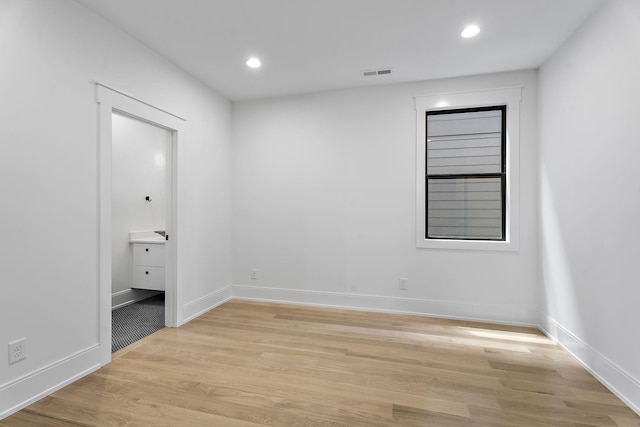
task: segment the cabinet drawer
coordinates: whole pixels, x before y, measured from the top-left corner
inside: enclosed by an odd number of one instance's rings
[[[165,269],[161,267],[138,266],[134,266],[133,277],[133,288],[165,291]]]
[[[133,256],[134,266],[140,266],[138,265],[161,267],[165,267],[165,246],[162,244],[151,244],[133,243]]]

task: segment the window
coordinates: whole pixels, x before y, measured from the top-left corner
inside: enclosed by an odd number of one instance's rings
[[[506,185],[506,171],[504,159],[506,144],[506,106],[501,106],[426,112],[426,217],[427,225],[425,238],[477,240],[494,240],[503,241],[505,237],[505,225],[504,192]]]
[[[417,125],[416,228],[416,243],[419,248],[501,250],[518,250],[519,200],[518,190],[519,122],[519,105],[522,91],[520,87],[473,92],[435,95],[416,98]]]

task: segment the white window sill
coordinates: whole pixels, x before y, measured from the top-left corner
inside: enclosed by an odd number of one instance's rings
[[[506,251],[517,252],[519,248],[518,242],[512,241],[494,241],[472,240],[460,240],[438,239],[422,239],[418,238],[416,244],[417,248],[422,249],[436,249],[459,250],[470,250],[493,251]]]

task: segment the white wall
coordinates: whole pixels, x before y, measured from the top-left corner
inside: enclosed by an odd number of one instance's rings
[[[185,319],[224,297],[230,278],[230,142],[231,108],[227,100],[89,11],[71,0],[1,0],[0,6],[0,127],[3,133],[0,145],[0,194],[2,198],[0,260],[0,348],[5,348],[0,359],[0,419],[18,405],[96,367],[98,363],[97,180],[97,110],[92,79],[107,84],[188,119],[179,141],[185,143],[182,204],[184,254],[183,291]],[[6,343],[22,337],[27,339],[27,360],[8,366]]]
[[[11,366],[0,358],[0,417],[55,387],[98,367],[97,200],[97,118],[92,80],[101,81],[186,118],[182,204],[185,320],[229,296],[228,283],[236,296],[474,318],[515,323],[536,323],[538,302],[542,308],[542,326],[573,351],[637,410],[640,406],[640,345],[635,327],[639,322],[638,249],[640,201],[636,162],[640,148],[632,138],[639,132],[640,48],[634,29],[640,26],[640,5],[632,0],[613,0],[541,69],[539,110],[537,73],[526,71],[238,103],[233,106],[233,149],[231,143],[231,103],[71,0],[0,0],[0,130],[0,194],[2,198],[0,261],[0,346],[26,336],[28,359]],[[520,249],[519,253],[419,250],[414,246],[415,120],[412,96],[509,86],[523,85],[520,173]],[[397,290],[399,277],[408,277],[408,291]],[[537,111],[540,115],[540,153],[537,144]],[[249,269],[258,268],[258,280],[250,280]]]
[[[500,322],[533,324],[537,323],[537,150],[536,146],[537,76],[535,70],[406,84],[339,91],[317,94],[233,103],[233,296],[252,298],[473,318]],[[415,123],[414,96],[524,85],[521,115],[520,199],[521,225],[521,249],[513,253],[415,249]],[[398,290],[398,280],[402,276],[408,278],[408,291]],[[258,280],[250,280],[251,268],[258,269]]]
[[[640,38],[637,31],[640,26],[640,2],[633,0],[615,1],[608,3],[586,24],[540,70],[540,191],[541,323],[544,328],[577,355],[599,378],[620,395],[640,413],[640,341],[638,334],[640,290],[638,279],[640,275],[640,222],[640,185],[639,172],[640,146],[637,140],[640,133]]]
[[[131,287],[133,282],[132,257],[132,246],[129,242],[129,232],[136,231],[165,230],[166,170],[166,153],[169,134],[165,129],[122,115],[114,114],[112,128],[112,204],[111,208],[112,260],[112,294],[121,295],[126,292],[128,298],[132,300]],[[148,202],[144,198],[148,196],[152,200]]]

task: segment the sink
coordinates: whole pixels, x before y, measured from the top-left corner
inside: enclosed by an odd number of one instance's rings
[[[140,243],[165,244],[165,231],[156,231],[151,230],[147,231],[133,231],[129,232],[129,239],[130,243]]]

